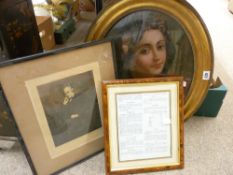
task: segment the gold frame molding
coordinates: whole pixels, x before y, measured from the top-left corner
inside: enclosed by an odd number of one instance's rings
[[[171,16],[177,20],[182,26],[187,33],[189,38],[191,42],[194,55],[194,71],[193,76],[192,83],[185,101],[184,112],[185,120],[192,116],[199,107],[204,99],[209,87],[209,84],[212,77],[213,69],[213,52],[212,43],[207,29],[204,23],[199,15],[195,10],[188,2],[182,1],[171,0],[167,1],[161,0],[123,0],[115,3],[103,10],[90,29],[88,36],[86,40],[88,41],[97,40],[105,37],[109,30],[120,20],[124,17],[135,12],[143,10],[152,10],[159,11]],[[204,77],[205,73],[208,74],[207,78]]]
[[[105,158],[106,174],[126,174],[147,172],[183,168],[184,164],[184,147],[183,142],[184,136],[183,129],[184,125],[183,112],[183,90],[182,83],[183,79],[180,77],[160,77],[158,78],[136,79],[120,80],[104,81],[102,85],[103,96],[104,130]],[[144,149],[144,154],[148,155],[145,157],[140,154],[139,156],[134,154],[134,151],[129,153],[121,150],[130,149],[129,147],[121,145],[127,145],[126,138],[127,137],[133,138],[142,136],[143,134],[139,136],[134,136],[138,133],[133,132],[130,136],[123,136],[124,130],[128,134],[132,132],[133,130],[127,132],[124,128],[131,128],[123,122],[128,115],[130,124],[130,117],[135,123],[135,115],[129,117],[127,112],[121,115],[119,111],[124,111],[122,107],[124,103],[127,110],[130,106],[126,104],[127,100],[130,104],[130,98],[135,99],[136,95],[145,95],[144,97],[148,98],[148,92],[150,97],[154,94],[154,98],[161,97],[164,99],[169,112],[161,118],[161,126],[154,125],[150,126],[145,125],[149,120],[147,115],[142,115],[139,123],[143,126],[137,126],[145,132],[145,128],[149,128],[150,131],[155,130],[163,126],[166,133],[170,133],[167,135],[169,141],[166,141],[167,145],[163,144],[165,151],[161,155],[155,146],[146,152],[147,149],[142,146]],[[120,96],[130,95],[132,97],[123,97],[123,102],[117,103],[121,101],[117,98],[118,94]],[[138,100],[137,105],[142,106],[147,101],[139,102]],[[167,98],[162,97],[167,92]],[[129,139],[129,144],[135,139]],[[135,106],[129,110],[134,110],[134,108],[139,108]],[[146,139],[141,142],[149,142]],[[153,115],[153,119],[158,118]],[[156,99],[154,103],[158,103]],[[161,106],[157,108],[161,109]],[[153,145],[151,142],[150,146]],[[165,116],[169,118],[168,120]]]

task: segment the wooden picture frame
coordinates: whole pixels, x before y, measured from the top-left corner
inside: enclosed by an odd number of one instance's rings
[[[213,51],[211,39],[204,23],[197,12],[188,2],[172,0],[168,1],[160,0],[126,0],[113,3],[103,10],[90,29],[87,41],[97,40],[103,38],[109,38],[113,39],[116,46],[117,60],[117,78],[149,78],[164,75],[175,75],[184,77],[184,82],[185,102],[184,113],[185,119],[191,117],[201,104],[207,93],[212,76],[213,70]],[[160,57],[151,57],[158,54],[155,50],[161,48]],[[145,61],[146,52],[150,58]]]
[[[52,174],[62,170],[102,150],[103,146],[101,85],[101,81],[114,79],[115,75],[113,62],[114,52],[111,41],[101,41],[73,47],[31,57],[22,58],[11,62],[2,63],[0,70],[0,82],[6,98],[10,107],[20,135],[27,154],[28,159],[34,174]]]
[[[183,114],[183,96],[182,77],[161,77],[159,78],[136,79],[104,81],[102,85],[103,93],[104,125],[106,170],[106,174],[127,174],[183,168],[184,164],[184,143],[183,139],[184,135],[183,130],[183,125],[184,121]]]

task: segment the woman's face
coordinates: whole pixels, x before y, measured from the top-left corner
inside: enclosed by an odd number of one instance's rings
[[[166,43],[164,35],[157,29],[152,29],[144,32],[142,38],[139,42],[138,46],[137,46],[133,60],[133,67],[132,67],[134,75],[140,77],[150,76],[154,75],[159,74],[163,71],[165,65],[166,59]]]

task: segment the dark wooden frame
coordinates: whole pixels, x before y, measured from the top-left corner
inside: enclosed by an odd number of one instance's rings
[[[159,78],[137,79],[116,80],[110,81],[104,81],[102,84],[103,97],[104,123],[104,130],[105,152],[105,162],[106,174],[109,175],[124,174],[139,173],[166,170],[179,169],[184,167],[184,115],[183,117],[184,110],[183,103],[184,105],[183,97],[184,99],[182,83],[182,78],[180,77],[157,77]],[[109,117],[109,111],[112,109],[109,107],[108,100],[108,88],[111,88],[112,84],[115,87],[119,87],[124,84],[124,87],[128,85],[137,84],[137,85],[143,83],[157,83],[160,82],[179,82],[178,89],[178,96],[179,100],[177,105],[179,109],[179,114],[178,118],[179,124],[177,133],[178,131],[179,140],[178,138],[179,152],[181,154],[178,154],[179,158],[179,163],[176,165],[169,165],[169,164],[162,166],[156,166],[148,168],[141,168],[118,170],[111,170],[111,158],[112,152],[110,149],[110,136],[109,134],[111,129],[109,126],[109,121],[112,119],[110,115]],[[143,92],[143,86],[141,91]]]
[[[57,161],[55,156],[53,160],[52,157],[48,158],[50,154],[46,145],[41,143],[47,143],[45,142],[37,141],[38,140],[44,139],[42,133],[41,134],[42,129],[38,130],[39,128],[35,130],[31,125],[31,124],[36,126],[36,129],[39,125],[38,121],[35,123],[36,116],[35,115],[28,118],[24,118],[25,124],[22,124],[19,116],[26,116],[28,111],[22,115],[16,112],[15,111],[14,100],[9,97],[13,94],[9,90],[9,86],[6,85],[6,79],[2,77],[0,75],[1,88],[3,89],[4,97],[8,107],[10,108],[10,114],[12,114],[14,120],[14,124],[18,138],[25,153],[27,159],[32,170],[33,174],[40,174],[41,170],[45,168],[40,166],[45,160],[40,160],[41,163],[38,166],[38,162],[39,156],[35,162],[35,152],[42,153],[45,158],[48,164],[52,164]],[[36,66],[35,61],[47,62],[47,60],[53,61],[57,60],[56,56],[63,54],[68,54],[71,52],[78,52],[75,54],[82,52],[82,49],[89,49],[89,47],[94,49],[100,48],[100,55],[105,53],[101,51],[106,50],[109,55],[101,56],[98,58],[103,59],[108,59],[111,57],[113,63],[114,51],[114,45],[108,40],[98,42],[88,43],[67,48],[38,54],[32,56],[24,57],[16,59],[3,62],[0,65],[0,72],[7,72],[9,68],[16,67],[20,70],[20,67],[26,64],[32,64]],[[45,173],[48,174],[52,174],[57,173],[66,169],[74,165],[103,150],[103,136],[100,137],[89,142],[79,148],[72,149],[76,152],[78,150],[82,152],[76,154],[72,154],[77,157],[70,158],[70,163],[61,163],[52,165],[56,167],[52,171]],[[29,132],[25,133],[24,127],[28,128],[33,130],[33,133],[37,133],[38,139],[34,139],[41,144],[43,149],[39,148],[35,151],[36,148],[32,147],[29,137],[35,137]],[[65,151],[65,153],[57,156],[58,159],[62,159],[65,156],[67,160],[67,155]],[[32,105],[27,107],[29,111],[34,110]],[[89,64],[90,60],[80,64],[84,65]],[[60,68],[61,71],[67,70],[61,64],[60,66],[64,68]],[[66,57],[67,61],[72,60],[72,57]],[[29,118],[33,118],[34,124],[31,122]],[[102,95],[99,92],[101,87],[95,87],[99,88],[98,95]],[[4,74],[10,76],[9,78],[15,75],[8,74]],[[72,150],[68,150],[67,153],[71,154]],[[70,62],[70,66],[75,63]],[[98,86],[102,86],[100,81]],[[20,81],[24,82],[23,77]],[[27,122],[31,123],[28,127]],[[55,73],[58,70],[54,69]],[[109,74],[114,75],[114,72]],[[28,95],[26,97],[28,102]],[[102,98],[99,96],[98,100]],[[110,48],[107,51],[106,48]],[[65,59],[63,56],[61,59]],[[47,148],[46,154],[44,154]],[[17,100],[22,99],[21,97]],[[45,75],[48,73],[46,71]],[[94,60],[95,62],[98,60]],[[102,71],[101,77],[103,73]],[[24,71],[25,69],[21,70]],[[113,79],[114,77],[110,78]]]

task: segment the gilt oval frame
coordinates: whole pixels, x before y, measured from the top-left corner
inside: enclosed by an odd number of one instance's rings
[[[197,111],[204,99],[208,91],[210,82],[212,78],[214,60],[213,59],[213,48],[210,36],[206,26],[197,12],[188,2],[179,0],[180,1],[174,0],[165,1],[163,0],[124,0],[112,4],[106,8],[101,12],[96,20],[91,27],[87,36],[86,41],[91,41],[106,38],[106,35],[111,29],[115,24],[128,15],[132,14],[139,11],[147,10],[154,11],[158,11],[165,14],[170,16],[178,21],[181,26],[183,27],[187,34],[191,43],[194,57],[194,64],[192,82],[185,100],[184,109],[184,119],[188,119]]]

